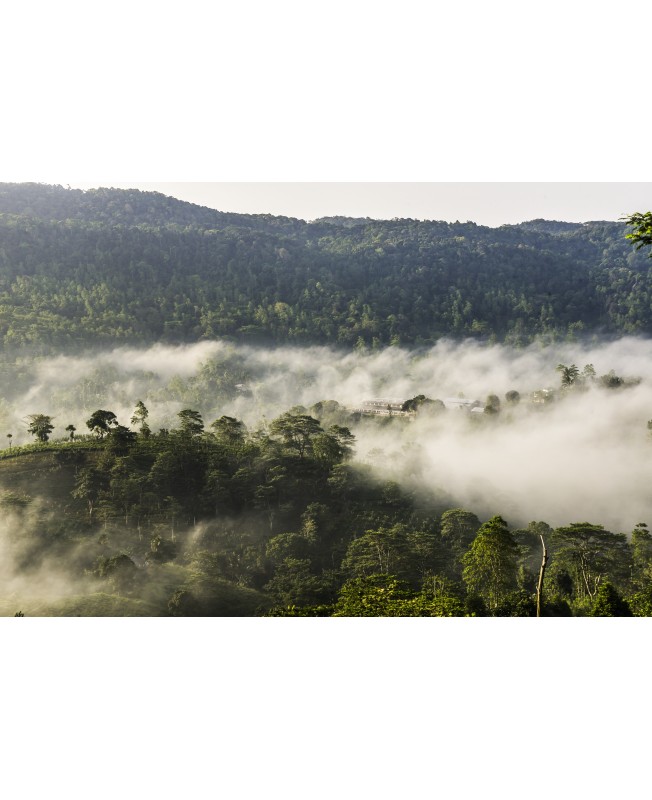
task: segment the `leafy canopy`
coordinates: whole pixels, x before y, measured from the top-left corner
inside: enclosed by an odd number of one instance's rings
[[[626,238],[634,242],[637,250],[645,246],[652,246],[652,212],[641,213],[637,212],[623,219],[633,230],[626,234]],[[652,251],[647,255],[652,258]]]

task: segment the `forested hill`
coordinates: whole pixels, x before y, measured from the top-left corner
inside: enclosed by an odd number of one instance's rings
[[[652,262],[625,239],[625,224],[609,222],[577,224],[539,220],[494,229],[470,223],[449,223],[401,219],[386,221],[332,217],[309,222],[284,217],[224,213],[150,192],[110,189],[83,191],[39,184],[0,184],[0,340],[5,347],[30,345],[39,348],[86,346],[92,343],[183,341],[222,337],[254,342],[327,343],[344,347],[430,344],[442,336],[492,338],[517,345],[538,337],[549,340],[596,332],[611,335],[630,333],[652,334]]]

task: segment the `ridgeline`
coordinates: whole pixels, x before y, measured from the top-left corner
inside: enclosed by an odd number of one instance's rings
[[[594,333],[609,336],[652,333],[652,263],[625,239],[625,224],[613,222],[564,223],[539,220],[494,228],[459,222],[325,218],[309,222],[284,217],[224,213],[151,192],[111,189],[81,191],[43,184],[0,184],[0,343],[6,348],[30,347],[42,351],[121,343],[184,342],[221,338],[254,343],[328,344],[344,348],[432,344],[442,337],[483,339],[520,345],[536,339],[556,341]]]

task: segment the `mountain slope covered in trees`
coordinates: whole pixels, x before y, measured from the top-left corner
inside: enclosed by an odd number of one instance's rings
[[[3,558],[0,568],[0,615],[21,612],[29,615],[250,616],[534,616],[543,540],[550,558],[540,599],[542,615],[645,616],[652,614],[652,536],[645,524],[637,525],[630,539],[589,521],[553,528],[541,520],[514,531],[498,513],[483,523],[471,510],[446,507],[434,492],[420,496],[374,474],[369,467],[351,460],[356,438],[347,428],[319,419],[321,408],[283,413],[264,430],[248,431],[240,421],[224,415],[207,426],[196,410],[181,410],[177,428],[150,432],[145,405],[137,403],[130,430],[100,411],[108,423],[91,438],[52,442],[4,451],[0,464]]]
[[[106,189],[85,191],[35,184],[0,184],[0,341],[5,347],[68,348],[116,342],[190,341],[219,337],[255,342],[326,343],[342,346],[429,345],[444,336],[494,339],[520,345],[537,337],[550,341],[591,333],[614,335],[629,333],[652,334],[652,263],[624,238],[625,224],[609,222],[574,224],[539,220],[495,229],[467,223],[330,218],[310,222],[282,217],[224,213],[146,191]]]

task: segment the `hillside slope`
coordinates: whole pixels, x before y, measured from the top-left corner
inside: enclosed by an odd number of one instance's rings
[[[536,337],[554,339],[594,332],[609,335],[629,333],[652,334],[652,263],[624,239],[625,225],[606,221],[575,224],[539,220],[494,229],[469,223],[447,223],[405,219],[386,221],[333,217],[310,222],[282,217],[222,213],[154,193],[103,188],[86,192],[36,184],[0,184],[0,342],[6,347],[70,348],[117,342],[189,341],[219,337],[258,342],[327,343],[348,347],[432,343],[442,336],[491,338],[519,345]]]

